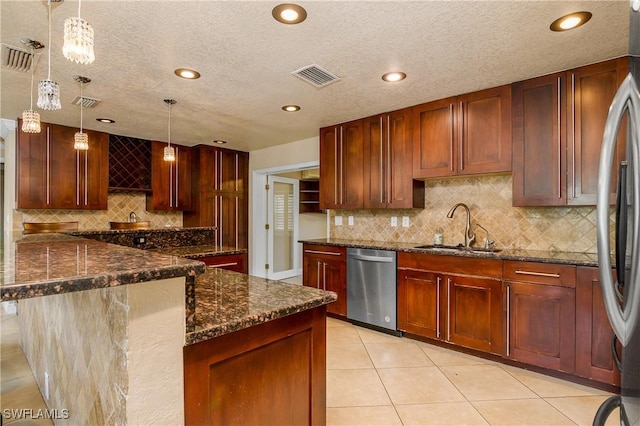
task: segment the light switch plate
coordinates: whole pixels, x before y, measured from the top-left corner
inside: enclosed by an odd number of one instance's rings
[[[335,216],[335,225],[338,226],[342,226],[343,222],[342,224],[342,216]]]
[[[354,216],[350,216],[352,215],[348,216],[348,224],[349,226],[353,226],[354,224]]]
[[[398,225],[398,218],[394,216],[392,217],[391,218],[391,226],[393,227],[397,227]]]
[[[402,219],[402,227],[409,227],[410,225],[410,220],[408,216],[403,216]]]

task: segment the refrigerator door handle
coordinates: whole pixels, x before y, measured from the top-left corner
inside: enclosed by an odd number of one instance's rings
[[[628,207],[627,200],[627,170],[628,164],[626,161],[622,161],[619,168],[616,202],[615,240],[616,246],[615,258],[616,268],[618,272],[618,283],[620,291],[624,286],[626,263],[627,229],[627,211]]]
[[[627,345],[635,329],[640,321],[640,285],[630,286],[626,299],[621,307],[616,292],[611,272],[611,261],[609,237],[609,206],[612,168],[617,136],[621,121],[626,110],[628,112],[632,138],[628,151],[632,161],[630,169],[636,182],[640,182],[640,143],[637,138],[640,127],[640,94],[631,72],[619,88],[610,107],[604,131],[599,168],[599,174],[597,194],[597,244],[600,278],[604,302],[608,318],[615,333],[623,346]],[[631,256],[637,258],[640,254],[640,210],[635,205],[632,211],[634,231]],[[630,283],[637,283],[639,262],[635,262],[631,265],[630,278]],[[640,185],[633,185],[633,202],[637,204],[640,200]],[[619,275],[625,271],[617,271]]]
[[[612,357],[618,371],[622,373],[622,364],[619,354],[618,356],[617,345],[618,340],[616,335],[614,333],[612,340],[611,349],[612,353]]]
[[[608,418],[611,414],[616,408],[621,407],[621,396],[616,395],[609,398],[602,403],[598,409],[596,413],[595,417],[593,421],[593,426],[604,426]]]

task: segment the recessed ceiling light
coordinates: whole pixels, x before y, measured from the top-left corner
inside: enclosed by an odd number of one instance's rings
[[[223,140],[214,140],[213,143],[223,145],[221,144],[226,144],[227,142]]]
[[[296,4],[281,4],[272,9],[272,16],[279,22],[286,24],[297,24],[302,22],[306,19],[307,15],[306,10],[300,6]]]
[[[550,30],[558,32],[565,31],[576,28],[583,25],[591,19],[592,15],[590,12],[584,11],[569,14],[561,17],[557,19],[550,25]]]
[[[192,69],[184,68],[179,68],[174,71],[176,75],[182,78],[187,79],[196,79],[200,78],[200,73]]]
[[[98,121],[102,123],[106,123],[110,124],[115,123],[115,120],[106,118],[96,118],[96,121]]]
[[[282,107],[282,111],[283,110],[287,112],[296,112],[300,110],[301,108],[300,106],[296,105],[286,105]]]
[[[389,73],[385,73],[382,77],[383,80],[387,82],[395,82],[403,80],[406,78],[406,74],[402,72],[387,72]]]

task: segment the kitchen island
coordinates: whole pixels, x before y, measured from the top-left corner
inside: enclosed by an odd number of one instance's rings
[[[207,353],[222,352],[215,339],[246,342],[247,333],[262,328],[257,334],[263,339],[269,331],[277,334],[291,319],[306,317],[312,320],[302,336],[313,337],[308,346],[318,360],[311,367],[322,365],[322,380],[313,383],[313,396],[322,404],[322,412],[307,417],[315,423],[324,422],[324,305],[335,300],[335,294],[218,270],[206,270],[202,262],[60,234],[27,236],[18,239],[3,252],[0,292],[3,301],[17,300],[21,345],[40,390],[49,409],[68,410],[69,418],[56,420],[62,424],[181,424],[185,422],[185,395],[191,385],[182,366],[189,350],[208,343]],[[190,315],[193,320],[189,329],[186,320]],[[272,370],[283,374],[280,364]],[[226,371],[224,364],[218,371]]]

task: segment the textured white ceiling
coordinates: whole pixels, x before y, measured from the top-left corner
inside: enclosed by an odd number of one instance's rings
[[[253,150],[316,136],[318,128],[436,99],[486,88],[624,55],[628,50],[628,0],[604,1],[299,1],[309,14],[305,22],[294,26],[277,23],[270,14],[279,1],[209,1],[83,0],[81,15],[95,27],[95,62],[89,66],[68,62],[61,53],[63,20],[77,14],[77,0],[53,4],[51,78],[61,84],[63,110],[41,112],[43,121],[72,126],[79,126],[79,107],[70,103],[80,92],[74,73],[92,78],[83,94],[103,100],[95,109],[85,109],[84,127],[117,134],[166,141],[168,112],[164,97],[178,100],[172,111],[172,142],[188,145],[209,144],[215,139],[227,140],[230,148]],[[0,1],[1,42],[21,48],[20,37],[35,39],[47,44],[47,2],[38,0]],[[1,69],[1,117],[16,118],[29,106],[29,74]],[[313,62],[340,76],[341,80],[319,90],[290,74]],[[551,32],[548,25],[559,16],[581,10],[592,11],[593,19],[581,28],[564,33]],[[196,68],[203,77],[191,82],[176,77],[173,72],[178,67]],[[409,76],[403,82],[383,83],[381,75],[390,70],[402,70]],[[47,55],[45,47],[36,70],[36,81],[47,77]],[[303,109],[295,114],[280,110],[284,104],[298,104]],[[117,124],[108,125],[95,122],[96,117],[114,118]]]

